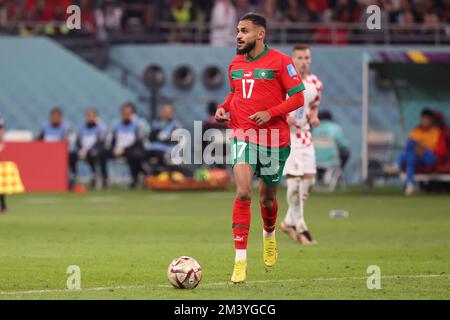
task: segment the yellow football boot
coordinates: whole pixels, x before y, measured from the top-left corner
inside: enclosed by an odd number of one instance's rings
[[[278,256],[277,246],[276,241],[275,235],[271,237],[263,237],[264,248],[263,249],[263,254],[264,262],[265,266],[269,268],[274,266],[276,264]]]
[[[233,273],[231,279],[232,282],[236,284],[245,282],[247,277],[247,260],[239,260],[235,262]]]

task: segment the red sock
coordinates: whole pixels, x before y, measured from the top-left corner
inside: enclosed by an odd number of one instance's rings
[[[251,217],[251,208],[250,210],[251,201],[242,201],[235,198],[233,209],[232,225],[235,245],[235,249],[246,249],[247,247],[248,232],[249,232]]]
[[[264,224],[264,230],[267,232],[273,232],[275,229],[277,216],[278,208],[277,200],[275,198],[272,208],[265,208],[261,207],[261,214]]]

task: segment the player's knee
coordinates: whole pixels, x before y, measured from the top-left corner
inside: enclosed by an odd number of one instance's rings
[[[251,200],[252,194],[252,189],[250,188],[238,188],[236,192],[236,199],[240,200],[241,201],[247,201]]]
[[[271,208],[274,206],[275,200],[276,198],[271,196],[263,195],[261,195],[259,199],[260,206],[263,208]]]

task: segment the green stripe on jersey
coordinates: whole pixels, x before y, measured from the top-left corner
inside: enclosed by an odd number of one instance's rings
[[[274,79],[275,75],[275,70],[265,69],[255,69],[254,72],[254,78],[257,79],[263,79],[267,80]]]
[[[287,91],[287,93],[290,97],[291,96],[295,94],[304,90],[305,90],[305,87],[303,83],[302,84],[295,86]]]
[[[239,79],[243,78],[244,72],[244,70],[242,69],[238,70],[232,70],[231,73],[232,79]]]

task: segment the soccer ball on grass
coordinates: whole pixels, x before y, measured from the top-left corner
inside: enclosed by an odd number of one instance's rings
[[[183,289],[192,289],[197,287],[201,280],[202,276],[202,270],[200,265],[194,258],[186,256],[181,256],[181,257],[174,259],[170,264],[168,268],[167,274],[169,282],[176,288]]]

